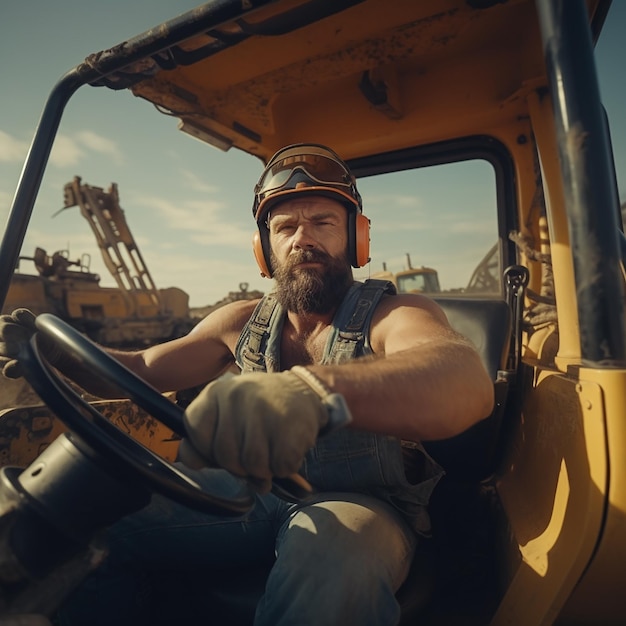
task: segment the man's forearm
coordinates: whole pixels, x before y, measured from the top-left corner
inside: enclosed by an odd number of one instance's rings
[[[493,384],[474,349],[465,344],[431,342],[419,347],[379,358],[369,357],[337,366],[313,366],[309,368],[334,391],[343,395],[352,413],[353,427],[415,441],[441,439],[456,435],[490,414],[493,407]]]
[[[127,397],[127,394],[117,386],[110,383],[101,376],[96,376],[82,364],[70,356],[64,353],[59,353],[50,360],[52,365],[65,376],[78,385],[90,394],[102,398],[122,398]],[[130,370],[133,371],[133,363],[138,359],[138,353],[127,352],[105,348],[98,346]]]

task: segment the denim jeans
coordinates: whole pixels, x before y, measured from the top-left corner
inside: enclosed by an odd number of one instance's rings
[[[417,539],[415,533],[392,506],[368,494],[342,492],[319,495],[305,504],[292,505],[271,494],[258,495],[253,510],[241,518],[222,517],[194,511],[156,494],[146,508],[125,518],[110,528],[106,537],[110,550],[108,558],[65,603],[56,619],[61,626],[135,626],[152,624],[156,621],[150,612],[156,605],[151,589],[151,580],[172,581],[191,572],[199,577],[226,564],[245,570],[275,558],[256,612],[254,626],[327,626],[353,623],[362,626],[396,625],[401,613],[394,594],[406,577]],[[237,479],[223,470],[200,471],[197,480],[208,488],[219,484],[221,493],[230,486],[236,489]],[[211,620],[211,606],[203,606],[193,624],[223,623]],[[187,601],[182,595],[175,594],[167,599],[175,607]],[[202,606],[204,595],[200,585],[194,605]],[[171,623],[190,623],[174,619]]]
[[[432,491],[443,474],[442,468],[430,458],[419,444],[411,444],[413,449],[403,448],[399,439],[354,429],[340,429],[319,439],[315,447],[307,453],[301,472],[309,482],[321,491],[333,491],[362,493],[373,496],[385,502],[398,511],[418,535],[430,536],[430,519],[427,508]],[[413,482],[407,478],[407,453],[410,457]]]

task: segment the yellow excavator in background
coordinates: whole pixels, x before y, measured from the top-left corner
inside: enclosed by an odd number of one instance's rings
[[[70,260],[68,251],[57,251],[50,256],[43,248],[36,248],[33,257],[20,256],[20,261],[32,261],[39,274],[35,275],[18,271],[14,274],[2,312],[9,313],[19,307],[29,308],[36,314],[53,313],[102,345],[131,348],[149,345],[184,335],[192,328],[196,320],[190,314],[188,293],[176,287],[157,289],[129,227],[120,204],[117,184],[113,182],[108,190],[82,183],[80,176],[75,178],[64,189],[64,208],[78,207],[92,229],[106,266],[117,283],[117,287],[101,287],[99,275],[91,272],[89,255],[84,254],[80,259]]]
[[[439,293],[441,290],[437,270],[432,268],[423,266],[416,268],[413,267],[409,253],[406,253],[407,265],[407,269],[394,273],[388,270],[385,262],[383,262],[383,270],[372,274],[371,278],[389,280],[395,284],[398,293]]]

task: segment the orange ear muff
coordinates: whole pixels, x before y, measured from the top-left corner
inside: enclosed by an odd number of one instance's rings
[[[367,217],[360,213],[357,212],[355,222],[355,253],[354,255],[355,267],[364,267],[370,260],[370,221]]]
[[[263,248],[262,240],[259,231],[254,233],[252,242],[253,246],[253,250],[255,258],[260,270],[261,276],[270,278],[272,277],[272,273],[268,267]]]

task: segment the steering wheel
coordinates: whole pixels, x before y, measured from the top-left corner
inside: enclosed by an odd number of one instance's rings
[[[43,357],[37,345],[37,335],[41,334],[74,358],[88,371],[123,390],[136,404],[180,436],[185,436],[181,408],[170,401],[155,389],[68,324],[51,314],[40,314],[35,321],[37,332],[28,343],[23,344],[19,357],[26,379],[42,399],[76,436],[102,459],[121,471],[128,470],[147,487],[197,510],[224,515],[239,516],[250,510],[254,504],[253,492],[248,484],[242,479],[240,492],[226,496],[204,490],[194,479],[192,473],[188,474],[166,461],[119,429],[82,398],[52,370]]]

